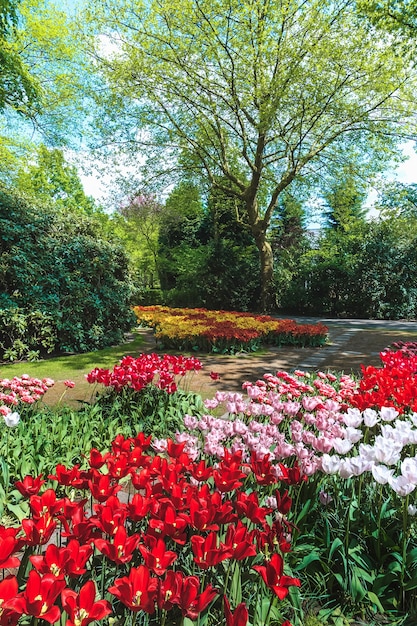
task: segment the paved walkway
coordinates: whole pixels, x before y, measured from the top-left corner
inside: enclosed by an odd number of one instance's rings
[[[303,360],[298,366],[302,369],[316,369],[322,367],[330,369],[358,370],[361,364],[376,364],[375,359],[379,362],[379,353],[392,343],[398,341],[417,340],[417,322],[382,320],[340,319],[313,317],[294,317],[298,323],[314,323],[321,322],[329,328],[329,344],[319,351]]]
[[[300,323],[316,323],[320,322],[329,327],[329,329],[341,327],[355,328],[373,330],[389,330],[413,332],[417,333],[417,321],[395,320],[376,320],[362,319],[340,318],[330,318],[318,317],[298,316],[294,317],[288,316]]]

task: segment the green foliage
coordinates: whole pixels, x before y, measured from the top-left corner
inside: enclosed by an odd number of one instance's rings
[[[358,280],[363,295],[362,310],[366,316],[373,318],[396,319],[405,318],[414,319],[417,312],[417,288],[415,282],[415,278],[417,270],[417,253],[416,220],[400,220],[394,218],[371,225],[370,235],[364,243],[358,270]]]
[[[282,296],[281,302],[284,309],[311,314],[324,314],[338,316],[356,316],[360,310],[359,302],[364,301],[357,278],[360,253],[367,226],[358,224],[349,234],[328,228],[320,238],[317,247],[308,249],[298,260],[298,270],[294,272],[293,279]]]
[[[4,292],[3,307],[24,309],[28,311],[39,310],[52,316],[58,337],[58,349],[65,351],[86,351],[121,342],[124,332],[130,329],[133,319],[129,306],[130,288],[128,277],[127,259],[119,248],[96,237],[95,223],[87,218],[58,215],[48,208],[31,204],[20,198],[3,191],[0,195],[0,273]]]
[[[281,193],[306,173],[329,171],[335,162],[348,163],[347,143],[370,147],[375,139],[383,136],[388,146],[381,159],[386,163],[396,150],[397,132],[414,134],[414,95],[416,79],[412,57],[396,50],[392,36],[381,31],[375,46],[375,31],[367,20],[359,19],[355,2],[338,3],[331,0],[245,1],[231,4],[222,0],[180,1],[165,0],[151,4],[114,0],[104,3],[96,0],[86,12],[95,62],[103,84],[96,101],[100,107],[96,130],[109,155],[109,144],[116,161],[120,153],[112,147],[128,145],[131,155],[141,155],[135,162],[146,181],[162,180],[167,184],[176,181],[181,170],[232,196],[240,206],[238,212],[251,232],[260,258],[260,303],[266,307],[273,274],[273,257],[267,234]],[[103,47],[98,31],[108,38],[109,47]]]
[[[409,39],[414,38],[417,31],[417,5],[416,0],[358,0],[358,7],[362,14],[366,16],[375,25],[381,29],[396,33],[403,33]]]
[[[29,163],[19,169],[15,183],[17,188],[27,195],[35,198],[40,201],[53,203],[56,210],[64,210],[91,215],[98,211],[93,199],[86,196],[76,168],[65,160],[62,150],[56,149],[48,149],[45,145],[40,145],[31,159],[28,154]]]
[[[366,189],[365,185],[361,184],[357,177],[348,166],[339,175],[333,183],[325,192],[324,197],[327,210],[325,212],[329,226],[334,229],[346,232],[354,228],[357,223],[364,220],[367,210],[363,208],[363,204],[366,198]]]
[[[107,390],[103,393],[98,395],[95,401],[94,407],[99,407],[103,418],[111,421],[119,418],[137,432],[143,432],[147,435],[152,435],[156,438],[173,437],[175,433],[181,431],[183,427],[183,418],[185,414],[202,415],[205,411],[201,397],[196,394],[179,389],[175,392],[170,394],[154,385],[148,385],[138,392],[126,387],[119,391]]]
[[[383,217],[390,217],[417,218],[417,184],[406,184],[398,182],[385,184],[382,189],[379,196],[376,207],[380,212]],[[402,221],[401,226],[407,225]]]
[[[235,199],[213,188],[208,198],[208,208],[206,213],[192,209],[192,203],[184,206],[182,213],[174,213],[161,226],[159,237],[159,263],[161,286],[165,293],[165,300],[167,305],[192,307],[201,306],[211,309],[222,309],[248,311],[256,305],[259,281],[259,258],[250,230],[243,224],[236,221],[236,211],[239,210]],[[176,195],[167,205],[172,208]]]
[[[42,474],[46,477],[53,472],[58,463],[70,467],[76,463],[86,466],[85,457],[93,447],[103,450],[109,449],[112,440],[120,433],[128,437],[139,432],[128,416],[120,413],[111,417],[103,413],[99,406],[88,406],[78,411],[64,407],[52,409],[33,405],[21,411],[21,420],[13,430],[4,427],[0,443],[0,481],[0,518],[5,514],[24,517],[24,512],[19,505],[22,499],[17,491],[13,489],[13,482],[29,474],[35,476]]]
[[[322,608],[318,614],[325,624],[332,624],[338,612],[341,620],[333,623],[344,624],[338,607],[342,606],[347,615],[384,613],[388,618],[410,611],[413,615],[416,609],[413,590],[417,584],[417,571],[415,565],[416,549],[415,545],[416,529],[415,520],[407,514],[408,498],[400,499],[388,488],[362,476],[347,480],[329,476],[311,479],[296,498],[301,507],[304,503],[303,515],[295,519],[298,534],[289,562],[303,581],[304,598],[319,599]],[[327,504],[320,504],[320,492],[328,498]]]
[[[29,116],[33,108],[38,104],[41,94],[40,85],[31,73],[29,67],[22,58],[17,38],[18,10],[19,2],[12,0],[1,0],[0,9],[0,110],[10,107],[19,113]]]
[[[304,210],[302,201],[287,191],[280,196],[276,219],[273,223],[273,227],[271,231],[271,243],[274,255],[274,284],[276,292],[276,301],[278,306],[282,306],[282,296],[288,292],[300,271],[300,263],[303,256],[309,249],[309,245],[304,224]]]
[[[282,295],[282,305],[284,309],[301,313],[364,318],[400,319],[414,319],[417,313],[417,291],[414,278],[417,270],[415,217],[399,218],[395,216],[376,222],[351,224],[348,230],[327,229],[320,238],[316,248],[311,248],[300,257],[291,282]]]
[[[38,359],[39,357],[52,352],[56,348],[57,340],[56,328],[52,316],[36,310],[27,312],[17,309],[0,309],[0,360],[11,361],[21,360],[25,359],[31,361]]]
[[[153,288],[158,282],[157,274],[158,270],[158,235],[160,226],[164,219],[164,208],[155,196],[137,193],[120,207],[117,214],[112,216],[111,222],[115,233],[122,242],[129,258],[129,262],[138,290],[142,287]]]

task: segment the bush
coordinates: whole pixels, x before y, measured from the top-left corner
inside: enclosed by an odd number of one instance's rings
[[[34,311],[42,311],[56,328],[58,350],[81,352],[96,349],[120,342],[124,332],[130,329],[134,320],[130,308],[130,287],[127,259],[120,248],[97,237],[97,228],[93,219],[77,215],[59,215],[49,207],[30,204],[24,199],[0,190],[0,278],[3,285],[3,294],[0,303],[4,309],[18,309],[27,316]],[[36,349],[42,349],[42,337]]]
[[[57,341],[57,330],[52,316],[36,310],[31,312],[27,312],[17,309],[0,309],[0,360],[11,361],[26,359],[30,361],[38,358],[46,354],[54,351]]]
[[[280,301],[283,310],[294,313],[378,319],[415,319],[417,314],[417,289],[415,283],[417,265],[415,229],[409,228],[405,221],[388,219],[364,225],[348,234],[332,231],[328,231],[320,238],[317,249],[311,249],[300,258],[298,271],[293,275],[291,283],[285,288]]]

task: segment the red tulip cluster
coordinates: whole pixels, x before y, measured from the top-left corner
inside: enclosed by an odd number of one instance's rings
[[[214,467],[205,461],[193,462],[184,451],[184,445],[168,440],[166,455],[153,454],[150,439],[141,433],[135,437],[126,439],[120,435],[113,442],[111,452],[103,454],[96,450],[90,452],[87,469],[57,465],[55,474],[48,477],[58,483],[58,489],[44,488],[45,480],[27,476],[15,486],[28,499],[31,515],[16,528],[0,527],[0,569],[15,568],[29,556],[31,568],[27,577],[23,566],[16,575],[9,575],[0,584],[0,625],[14,626],[23,614],[54,624],[66,612],[68,626],[84,626],[111,613],[120,620],[129,612],[148,614],[151,623],[173,623],[182,616],[194,620],[208,608],[214,624],[224,623],[228,626],[246,626],[248,618],[254,624],[257,606],[247,606],[230,593],[236,567],[246,572],[245,581],[245,597],[256,597],[259,584],[275,603],[286,598],[290,586],[300,586],[300,581],[284,573],[284,554],[290,550],[291,525],[286,517],[291,507],[291,500],[286,489],[282,494],[267,456],[261,459],[253,455],[250,463],[243,463],[241,453],[226,453],[224,459]],[[300,474],[282,466],[280,482],[290,485],[304,479]],[[268,494],[275,494],[276,509],[265,505],[260,495],[265,485]],[[66,487],[72,492],[85,492],[85,497],[75,501],[64,495]],[[97,597],[97,587],[114,597],[111,603]],[[122,489],[121,481],[130,485],[128,492]],[[250,568],[260,576],[246,576]],[[173,622],[167,621],[167,613],[173,616]],[[92,497],[94,501],[90,508],[86,504]],[[27,551],[21,559],[16,555]]]
[[[384,367],[362,366],[362,376],[358,388],[349,399],[350,403],[361,410],[368,408],[394,407],[401,413],[408,410],[417,411],[417,356],[406,356],[403,351],[388,351],[379,353]]]
[[[197,358],[171,355],[166,354],[162,356],[153,353],[151,354],[142,354],[137,358],[130,356],[125,356],[112,370],[100,368],[96,368],[89,373],[86,378],[89,383],[100,383],[107,387],[112,387],[117,391],[127,387],[139,392],[148,385],[152,384],[169,393],[173,393],[178,389],[177,378],[182,378],[190,371],[198,371],[202,368],[202,364]]]

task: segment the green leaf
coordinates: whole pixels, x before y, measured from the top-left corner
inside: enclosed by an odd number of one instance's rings
[[[384,613],[384,609],[378,597],[375,593],[371,591],[367,591],[367,596],[371,603],[375,605],[377,608],[379,612]]]
[[[318,552],[314,551],[304,556],[303,558],[294,568],[295,571],[300,571],[308,567],[312,562],[316,561],[320,561],[320,555]]]
[[[242,591],[241,572],[239,564],[237,562],[231,566],[235,567],[234,568],[230,589],[230,593],[229,598],[231,605],[235,607],[242,602]]]
[[[329,561],[332,559],[334,552],[340,548],[341,547],[343,547],[343,543],[339,538],[335,538],[333,541],[329,551]]]

